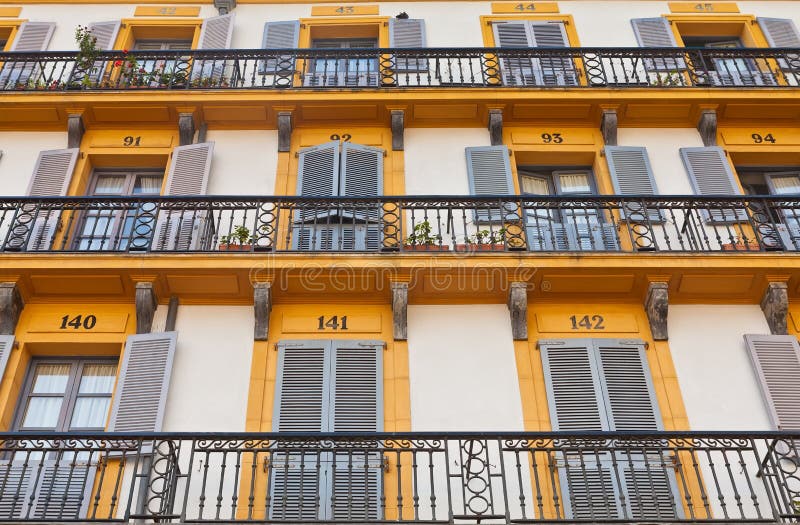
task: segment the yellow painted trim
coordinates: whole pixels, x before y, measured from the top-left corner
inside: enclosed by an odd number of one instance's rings
[[[154,5],[152,6],[136,6],[134,13],[134,16],[148,16],[152,17],[169,16],[175,16],[179,17],[184,16],[194,17],[199,16],[201,10],[200,6],[164,6]]]
[[[700,33],[705,36],[728,36],[740,38],[745,47],[765,48],[769,45],[758,24],[755,15],[732,15],[718,14],[710,15],[698,15],[665,15],[665,18],[669,21],[678,46],[685,46],[681,33]]]
[[[696,14],[717,13],[740,13],[738,5],[733,2],[704,2],[668,2],[668,7],[672,13],[692,13]]]
[[[22,10],[22,7],[0,7],[0,17],[7,17],[14,18],[19,17]]]
[[[123,20],[114,49],[132,49],[137,38],[172,38],[181,37],[176,32],[181,32],[192,40],[192,49],[196,49],[198,44],[203,20],[194,18],[174,18],[158,19],[128,18]]]
[[[492,23],[510,20],[529,20],[533,21],[550,20],[560,21],[564,24],[570,47],[580,47],[580,43],[578,35],[572,15],[566,14],[545,14],[539,15],[526,13],[521,15],[481,15],[480,21],[484,45],[487,47],[496,47],[492,27]]]
[[[384,48],[389,47],[389,34],[388,25],[389,17],[385,16],[355,17],[346,16],[333,18],[300,18],[299,48],[310,48],[312,38],[361,38],[367,36],[376,36],[378,40],[378,46]]]
[[[379,5],[333,5],[331,6],[312,6],[311,11],[311,16],[347,16],[351,15],[355,16],[360,15],[379,15]]]
[[[0,20],[0,35],[6,39],[5,47],[1,51],[10,51],[13,42],[22,23],[27,21],[27,19],[16,19],[14,20]]]
[[[526,2],[492,2],[491,9],[492,14],[529,14],[552,13],[559,13],[559,7],[557,2],[535,2],[530,1]]]

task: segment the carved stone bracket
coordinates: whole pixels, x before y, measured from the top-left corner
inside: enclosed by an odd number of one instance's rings
[[[395,151],[400,151],[404,150],[404,116],[405,112],[402,110],[392,110],[391,113],[392,148]]]
[[[174,331],[176,326],[177,314],[179,303],[178,297],[174,295],[171,296],[169,301],[168,308],[165,325],[165,331]]]
[[[600,127],[605,145],[614,146],[618,145],[618,135],[617,131],[618,127],[618,117],[615,109],[604,109],[602,114]]]
[[[219,15],[224,15],[230,13],[236,6],[236,0],[214,0],[213,5],[218,11]]]
[[[279,112],[277,116],[278,132],[278,152],[289,152],[291,148],[292,118],[292,112]]]
[[[514,340],[527,340],[528,336],[527,319],[527,308],[528,304],[527,295],[527,282],[511,282],[509,291],[508,306],[510,314],[512,329],[512,335]]]
[[[489,115],[488,130],[489,130],[491,145],[493,146],[502,145],[503,143],[502,133],[503,129],[503,111],[500,109],[489,109]]]
[[[765,292],[760,305],[770,329],[772,335],[787,335],[787,328],[788,308],[789,304],[788,297],[788,287],[786,282],[770,282]]]
[[[136,282],[135,297],[136,319],[136,334],[150,333],[151,332],[154,315],[157,307],[157,301],[152,282]]]
[[[669,301],[668,286],[668,282],[653,282],[649,284],[645,305],[645,311],[649,321],[652,336],[654,340],[668,340],[668,307]]]
[[[193,113],[179,113],[178,123],[179,131],[179,146],[191,145],[194,141],[195,127]]]
[[[70,148],[79,148],[85,131],[83,120],[81,114],[68,114],[67,127],[68,134],[67,147]]]
[[[0,335],[13,335],[15,331],[24,303],[19,292],[17,285],[13,282],[2,282],[0,285]]]
[[[254,329],[254,340],[259,341],[264,341],[268,340],[269,324],[272,302],[271,293],[271,283],[267,282],[258,282],[254,284],[254,316],[255,320]]]
[[[697,127],[705,147],[717,146],[717,115],[715,110],[704,110],[701,114]]]
[[[407,340],[407,318],[408,296],[408,282],[391,282],[392,300],[393,324],[393,338],[396,340]]]

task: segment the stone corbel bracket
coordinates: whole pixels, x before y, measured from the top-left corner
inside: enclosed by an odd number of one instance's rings
[[[280,111],[277,115],[278,137],[278,152],[289,152],[291,149],[291,136],[293,127],[292,118],[292,112],[288,111]]]
[[[14,335],[18,321],[24,305],[23,299],[15,282],[0,282],[0,335]]]
[[[137,334],[151,333],[153,320],[157,305],[157,299],[154,290],[154,286],[152,282],[137,282],[135,290],[136,330]]]
[[[512,332],[512,336],[514,340],[528,340],[527,311],[528,302],[527,295],[527,282],[511,282],[508,297],[508,305],[511,322]]]
[[[770,282],[766,289],[760,305],[770,329],[772,335],[787,335],[788,331],[788,309],[789,305],[788,294],[788,287],[786,282]]]
[[[394,340],[407,340],[407,318],[408,296],[409,282],[399,282],[395,281],[390,283],[391,287],[392,297],[393,327],[393,336]]]
[[[651,282],[648,287],[647,296],[645,302],[645,311],[649,321],[652,336],[654,340],[668,340],[668,307],[669,303],[668,282]]]
[[[490,142],[492,146],[496,146],[503,145],[503,109],[490,109],[488,117],[488,128],[490,136]]]
[[[404,118],[405,114],[404,110],[391,110],[391,121],[392,143],[392,150],[396,151],[400,151],[404,150]]]
[[[254,288],[254,341],[267,341],[269,336],[269,325],[272,305],[271,282],[257,282],[253,284]]]
[[[179,145],[182,146],[191,145],[194,141],[195,129],[194,114],[190,112],[181,112],[178,117],[179,139]]]
[[[704,146],[708,147],[717,145],[717,114],[715,110],[710,109],[708,110],[703,110],[699,119],[697,126],[697,128],[701,136]]]
[[[603,109],[600,128],[603,136],[604,144],[610,146],[614,146],[618,145],[618,118],[616,109]]]
[[[81,144],[82,138],[85,132],[85,128],[82,116],[82,114],[69,114],[67,121],[67,130],[68,134],[67,139],[67,148],[79,148]]]

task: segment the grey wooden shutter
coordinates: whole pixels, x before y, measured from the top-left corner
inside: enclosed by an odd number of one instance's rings
[[[96,39],[96,47],[100,50],[113,50],[121,23],[120,19],[114,21],[96,22],[89,24],[89,30]]]
[[[43,462],[31,460],[27,461],[22,460],[18,461],[0,461],[0,476],[5,480],[0,491],[0,519],[7,520],[25,518],[29,512],[29,503],[33,500],[34,480]]]
[[[642,18],[632,19],[631,21],[637,41],[641,47],[677,47],[677,43],[675,39],[674,34],[667,19],[662,17],[656,17],[652,18]]]
[[[383,163],[384,149],[365,146],[344,141],[342,148],[340,196],[349,197],[375,197],[383,194]]]
[[[72,460],[62,459],[61,461],[45,460],[42,470],[35,482],[34,495],[35,499],[30,517],[34,519],[46,521],[53,520],[61,520],[86,518],[88,508],[92,498],[92,491],[95,479],[96,465],[88,463],[79,459]],[[32,471],[28,475],[35,475]]]
[[[297,194],[301,196],[338,196],[339,189],[340,143],[335,141],[304,149],[299,152]]]
[[[119,432],[161,432],[177,340],[177,332],[163,332],[161,333],[138,334],[128,336],[112,405],[108,430]]]
[[[754,367],[760,382],[762,393],[773,423],[778,430],[800,430],[800,348],[796,336],[784,335],[754,335],[746,334],[744,338]]]
[[[156,226],[153,245],[155,250],[183,251],[207,249],[210,238],[209,223],[212,218],[203,210],[198,208],[160,212]],[[206,193],[212,158],[214,142],[202,143],[180,146],[174,148],[165,188],[165,195],[192,197],[205,195]]]
[[[496,47],[505,48],[521,48],[534,47],[535,45],[528,23],[523,21],[504,21],[493,24],[494,39]],[[534,60],[530,58],[500,58],[501,79],[504,85],[514,86],[519,85],[536,85]]]
[[[492,24],[495,38],[495,43],[497,47],[506,47],[517,48],[534,47],[535,43],[531,38],[526,22],[522,21],[505,21]]]
[[[390,47],[395,48],[422,48],[426,46],[425,23],[424,19],[405,19],[391,18],[389,24],[389,35]],[[426,59],[416,58],[398,58],[395,60],[394,71],[399,73],[420,72],[424,72],[428,70],[428,63]]]
[[[615,193],[619,195],[632,196],[646,196],[657,195],[657,189],[652,169],[646,149],[642,147],[616,146],[605,146],[605,151]],[[625,215],[629,220],[645,222],[649,220],[659,222],[663,219],[659,209],[649,209],[645,215],[642,204],[631,203],[625,206]]]
[[[15,336],[13,335],[0,335],[0,378],[1,380],[4,374],[12,351],[14,346]]]
[[[329,431],[330,410],[331,352],[331,342],[322,340],[279,342],[275,401],[273,412],[273,432],[300,432],[309,433]],[[270,465],[270,506],[269,513],[270,519],[291,520],[315,520],[323,518],[322,507],[317,499],[324,500],[326,478],[323,474],[322,454],[312,449],[303,450],[299,447],[292,451],[292,442],[280,443],[284,451],[272,454]]]
[[[22,22],[11,45],[10,52],[36,52],[46,50],[55,28],[55,23],[49,22]],[[37,62],[29,61],[4,64],[0,70],[0,88],[5,87],[9,89],[18,85],[23,86],[29,83],[36,83],[45,80],[40,78],[41,68]]]
[[[298,20],[286,21],[266,22],[264,28],[262,43],[262,48],[270,50],[277,49],[296,49],[298,46],[300,24]],[[290,79],[294,72],[294,58],[290,55],[277,55],[273,58],[269,58],[259,64],[260,73],[265,74],[270,74],[275,73]]]
[[[759,17],[757,21],[770,46],[774,48],[796,48],[800,47],[800,34],[793,20],[789,19]]]
[[[724,151],[720,146],[705,147],[680,148],[680,154],[689,177],[696,194],[704,196],[735,195],[741,194],[733,173]],[[715,210],[705,213],[713,221],[725,222],[746,221],[747,217],[744,209]]]
[[[204,19],[198,43],[198,49],[226,49],[230,48],[232,37],[234,17],[234,13]]]
[[[578,78],[574,63],[571,57],[544,57],[533,60],[536,69],[537,81],[538,85],[557,86],[577,85]],[[542,21],[538,22],[529,22],[530,31],[533,45],[538,48],[564,48],[569,47],[569,40],[563,23],[559,21]]]
[[[49,250],[52,246],[60,221],[61,211],[27,203],[18,210],[6,243],[6,250]],[[66,195],[77,158],[79,149],[70,149],[41,151],[36,162],[26,195],[33,197],[54,197]]]
[[[469,147],[465,148],[470,191],[472,195],[480,196],[493,195],[510,195],[514,193],[514,188],[509,157],[509,152],[507,146],[486,146],[484,147]],[[502,220],[502,212],[499,207],[488,204],[484,207],[479,207],[476,216],[476,220],[482,222]]]
[[[383,425],[383,343],[378,341],[332,341],[333,362],[331,392],[331,407],[329,428],[335,432],[382,432]],[[378,452],[358,448],[346,452],[334,453],[335,470],[331,477],[329,520],[379,520],[381,507],[380,501],[383,466],[382,455]]]

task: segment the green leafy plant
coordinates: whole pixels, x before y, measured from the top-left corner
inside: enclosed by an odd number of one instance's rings
[[[442,240],[442,236],[439,234],[433,234],[432,226],[429,221],[425,220],[425,221],[418,223],[413,226],[412,233],[406,238],[405,243],[408,246],[421,246],[439,244]]]
[[[504,242],[504,237],[506,232],[506,228],[502,228],[493,231],[487,230],[480,230],[469,236],[467,240],[473,244],[500,244]]]
[[[100,51],[97,48],[97,37],[90,31],[88,27],[79,25],[76,29],[75,34],[75,40],[79,50],[76,60],[76,65],[79,70],[90,70],[99,55]]]
[[[243,245],[252,243],[253,238],[250,229],[243,225],[239,225],[234,227],[232,231],[227,235],[222,236],[220,239],[220,244],[234,244]]]

